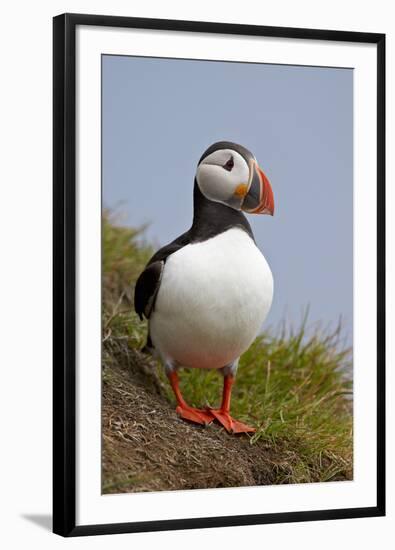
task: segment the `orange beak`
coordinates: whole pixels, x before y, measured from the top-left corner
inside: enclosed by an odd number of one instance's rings
[[[251,172],[249,188],[243,203],[242,208],[245,212],[255,214],[268,214],[273,216],[274,212],[274,197],[271,185],[267,177],[258,165],[256,161],[251,161]]]

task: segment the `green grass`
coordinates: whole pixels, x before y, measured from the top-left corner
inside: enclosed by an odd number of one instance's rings
[[[232,413],[235,417],[255,425],[258,430],[250,440],[252,445],[263,443],[286,450],[293,468],[281,468],[280,482],[328,481],[335,479],[352,479],[352,402],[351,353],[341,345],[341,326],[332,331],[309,327],[306,317],[297,330],[290,328],[266,332],[258,337],[241,359],[232,399]],[[146,323],[139,320],[133,309],[133,291],[136,278],[153,252],[149,246],[137,244],[142,230],[119,227],[109,214],[105,212],[103,226],[103,336],[105,341],[121,341],[130,348],[140,349],[146,340]],[[182,390],[187,401],[196,406],[219,404],[222,388],[222,379],[216,372],[184,369],[180,374]],[[111,365],[111,345],[107,350],[107,365]],[[167,384],[169,401],[175,401]],[[160,368],[162,380],[167,379]]]

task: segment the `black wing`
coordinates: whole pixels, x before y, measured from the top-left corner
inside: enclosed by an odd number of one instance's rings
[[[155,261],[146,267],[137,280],[135,288],[134,300],[135,310],[142,321],[143,317],[143,313],[148,319],[153,308],[156,296],[159,289],[164,266],[164,261]]]
[[[189,232],[186,232],[175,240],[157,251],[149,261],[145,269],[140,275],[136,282],[134,298],[135,311],[139,316],[143,320],[143,315],[148,319],[154,307],[157,294],[159,290],[165,264],[168,257],[181,248],[190,243]]]

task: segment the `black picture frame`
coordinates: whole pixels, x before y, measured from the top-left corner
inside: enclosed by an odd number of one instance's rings
[[[78,14],[64,14],[53,18],[53,532],[63,536],[73,536],[216,527],[381,516],[385,515],[385,38],[384,34],[202,22]],[[373,507],[215,517],[90,525],[76,525],[76,311],[76,192],[75,188],[76,160],[76,25],[86,25],[243,35],[377,44],[377,280],[377,473],[377,505]]]

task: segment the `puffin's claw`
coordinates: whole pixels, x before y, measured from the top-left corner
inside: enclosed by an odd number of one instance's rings
[[[214,416],[207,410],[202,410],[187,406],[178,405],[176,409],[177,414],[182,418],[189,421],[200,424],[207,425],[211,423],[214,419]]]
[[[252,433],[256,431],[256,429],[245,424],[231,417],[230,414],[220,409],[207,409],[219,423],[230,433]]]

